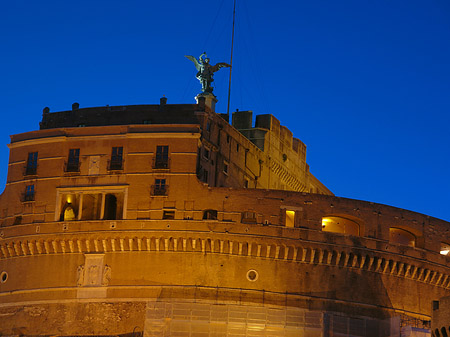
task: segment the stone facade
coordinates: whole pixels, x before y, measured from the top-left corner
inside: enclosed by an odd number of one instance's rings
[[[442,298],[438,301],[433,301],[432,324],[432,337],[445,337],[449,336],[450,332],[450,296]]]
[[[306,147],[271,115],[257,116],[255,128],[251,126],[251,112],[234,112],[232,125],[228,124],[226,116],[217,114],[201,101],[193,105],[168,105],[164,98],[160,105],[93,108],[81,109],[75,104],[72,111],[51,113],[45,109],[40,130],[12,136],[7,185],[0,199],[0,335],[124,335],[136,332],[152,336],[399,336],[400,325],[406,322],[419,328],[428,327],[432,312],[431,301],[450,295],[450,266],[446,249],[450,242],[449,223],[422,214],[375,203],[336,197],[310,173],[306,160]]]

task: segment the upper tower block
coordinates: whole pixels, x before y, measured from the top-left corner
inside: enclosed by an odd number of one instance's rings
[[[166,104],[168,98],[162,97],[159,105],[138,105],[116,106],[109,106],[85,108],[80,108],[78,103],[72,104],[72,110],[56,112],[51,113],[49,108],[44,108],[40,129],[95,126],[120,125],[147,124],[198,124],[198,119],[195,114],[195,111],[209,109],[206,105],[201,106],[197,104]]]
[[[232,126],[228,122],[228,115],[215,113],[205,97],[198,95],[196,104],[167,104],[167,97],[162,97],[159,104],[149,105],[108,106],[85,108],[80,108],[79,103],[73,103],[70,111],[50,112],[49,108],[44,108],[40,131],[30,132],[12,137],[12,143],[18,143],[26,139],[48,138],[52,134],[64,135],[65,142],[78,137],[96,134],[121,135],[139,132],[149,136],[168,140],[194,129],[199,142],[191,155],[196,157],[197,164],[193,172],[200,181],[214,187],[277,189],[324,194],[333,194],[309,172],[309,167],[306,162],[306,146],[299,140],[293,137],[291,130],[279,124],[279,120],[269,114],[256,116],[256,125],[252,126],[253,111],[235,111],[232,116]],[[86,154],[88,150],[83,150],[81,145],[70,145],[76,148],[80,147],[80,165],[82,173],[88,166]],[[127,162],[127,145],[118,143],[114,147],[123,147],[123,161]],[[38,163],[43,157],[38,147],[27,149],[28,152],[39,152]],[[170,151],[176,153],[183,150],[171,146]],[[127,163],[123,172],[126,175]],[[128,135],[128,138],[137,137]],[[156,133],[162,133],[159,137]]]

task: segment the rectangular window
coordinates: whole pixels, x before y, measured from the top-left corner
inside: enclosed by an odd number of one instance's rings
[[[27,162],[25,175],[35,175],[37,172],[37,164],[38,152],[30,152],[29,154],[28,152],[28,157]]]
[[[295,218],[296,212],[292,210],[286,210],[285,226],[288,227],[295,227]]]
[[[203,182],[208,183],[208,172],[209,171],[205,170],[203,172]]]
[[[68,163],[67,161],[66,170],[68,172],[79,172],[79,159],[80,149],[70,149],[69,152]]]
[[[241,222],[244,223],[257,223],[257,216],[256,212],[251,211],[247,211],[242,213],[242,217]]]
[[[169,168],[169,155],[168,157],[169,151],[169,146],[165,145],[161,146],[157,146],[155,159],[154,162],[154,168],[157,169],[165,169]]]
[[[175,218],[175,211],[171,211],[165,210],[163,212],[163,219],[170,220],[176,219]]]
[[[217,214],[218,214],[217,210],[208,209],[203,212],[203,220],[217,220]]]
[[[203,154],[205,159],[209,159],[210,155],[210,153],[209,149],[205,148],[204,149]]]
[[[155,183],[153,186],[153,192],[152,194],[156,196],[162,196],[167,195],[167,190],[166,179],[155,179]]]
[[[34,201],[35,199],[35,190],[34,185],[27,185],[26,188],[24,197],[24,201]]]
[[[122,170],[123,168],[123,147],[113,147],[112,150],[111,158],[109,166],[110,171],[111,170]]]
[[[228,174],[228,164],[229,166],[228,162],[224,161],[223,164],[223,174],[224,172],[227,176]]]

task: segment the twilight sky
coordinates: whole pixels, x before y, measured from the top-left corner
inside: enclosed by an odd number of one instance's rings
[[[312,173],[338,196],[373,201],[423,213],[450,221],[450,115],[450,2],[446,0],[342,0],[283,0],[279,1],[237,0],[236,30],[231,99],[231,110],[252,110],[254,115],[272,113],[307,145],[307,159]],[[157,104],[164,94],[170,103],[194,103],[194,96],[201,91],[194,66],[184,55],[198,56],[205,50],[213,63],[230,61],[232,0],[191,1],[181,0],[153,1],[84,1],[15,0],[2,2],[0,17],[0,186],[6,182],[9,135],[38,129],[44,106],[53,111],[69,110],[73,102],[80,102],[80,107],[139,104]],[[215,75],[215,93],[219,100],[216,112],[226,112],[228,71],[223,69]]]

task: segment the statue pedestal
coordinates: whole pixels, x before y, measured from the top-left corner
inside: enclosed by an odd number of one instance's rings
[[[205,105],[209,107],[211,110],[211,111],[215,112],[215,105],[217,102],[218,101],[215,95],[211,93],[200,93],[202,94],[198,94],[195,98],[198,105],[199,103],[199,99],[204,99],[204,101]]]

